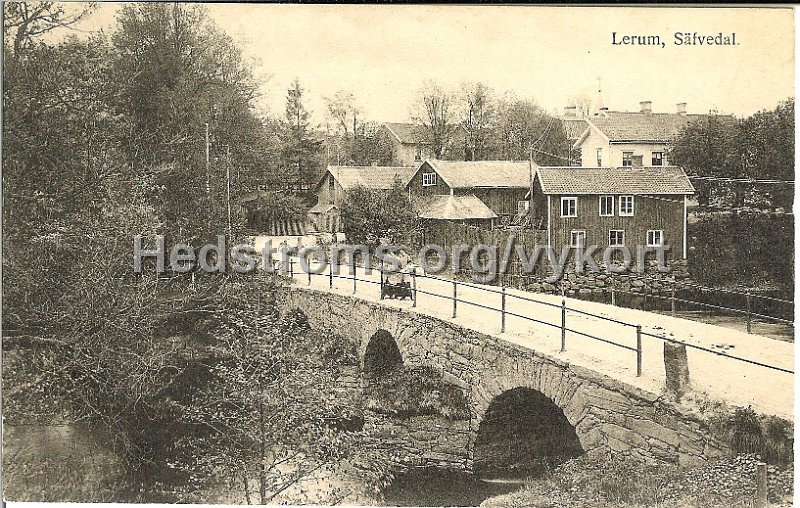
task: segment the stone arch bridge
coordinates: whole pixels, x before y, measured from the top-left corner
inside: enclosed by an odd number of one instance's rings
[[[560,409],[575,432],[584,451],[620,453],[685,465],[697,464],[725,454],[723,445],[711,437],[703,420],[690,410],[660,397],[593,371],[483,333],[413,311],[383,305],[356,297],[294,286],[282,288],[276,298],[281,314],[298,309],[306,315],[312,328],[331,330],[356,342],[362,364],[371,362],[369,351],[379,341],[399,351],[399,358],[405,365],[433,367],[442,373],[444,380],[461,388],[470,403],[470,419],[459,424],[441,424],[440,428],[428,429],[416,442],[416,464],[441,465],[472,469],[475,444],[482,421],[493,401],[512,390],[523,388],[542,395]]]

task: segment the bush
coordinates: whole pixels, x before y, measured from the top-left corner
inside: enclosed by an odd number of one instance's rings
[[[767,462],[785,465],[793,462],[793,431],[791,423],[776,417],[771,416],[761,417],[749,408],[738,408],[732,413],[716,417],[711,420],[711,430],[724,442],[731,446],[736,454],[754,454]]]

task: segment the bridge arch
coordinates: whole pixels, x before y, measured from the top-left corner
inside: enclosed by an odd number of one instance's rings
[[[397,342],[392,334],[384,329],[379,329],[368,339],[363,355],[363,371],[366,376],[371,377],[381,376],[403,365],[403,358]]]
[[[499,475],[517,474],[526,476],[543,472],[546,468],[582,454],[584,450],[575,428],[562,409],[551,399],[538,390],[521,386],[504,391],[491,399],[478,424],[473,450],[473,471],[484,478]]]

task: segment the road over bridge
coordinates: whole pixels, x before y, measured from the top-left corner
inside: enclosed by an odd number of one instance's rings
[[[302,309],[313,328],[330,329],[357,342],[362,363],[374,361],[369,352],[377,341],[392,341],[405,364],[433,366],[442,372],[445,380],[462,388],[470,401],[472,418],[458,429],[441,429],[441,433],[458,433],[460,438],[437,439],[435,431],[428,446],[429,456],[471,467],[474,445],[485,413],[495,400],[514,390],[525,389],[551,403],[573,428],[583,450],[613,450],[687,465],[719,456],[725,447],[710,435],[702,409],[715,400],[729,406],[751,406],[755,411],[793,421],[793,344],[679,318],[567,298],[545,295],[422,276],[415,277],[416,300],[380,300],[380,273],[342,267],[337,275],[318,267],[320,273],[309,275],[295,261],[287,271],[294,281],[279,297],[281,312]],[[666,385],[665,344],[685,343],[691,389],[678,402]]]

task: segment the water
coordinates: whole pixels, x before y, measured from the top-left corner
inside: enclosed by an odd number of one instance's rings
[[[388,506],[478,506],[488,498],[516,491],[524,485],[524,479],[498,479],[484,480],[470,473],[434,468],[422,468],[412,470],[397,476],[390,486],[384,490],[382,504]]]

